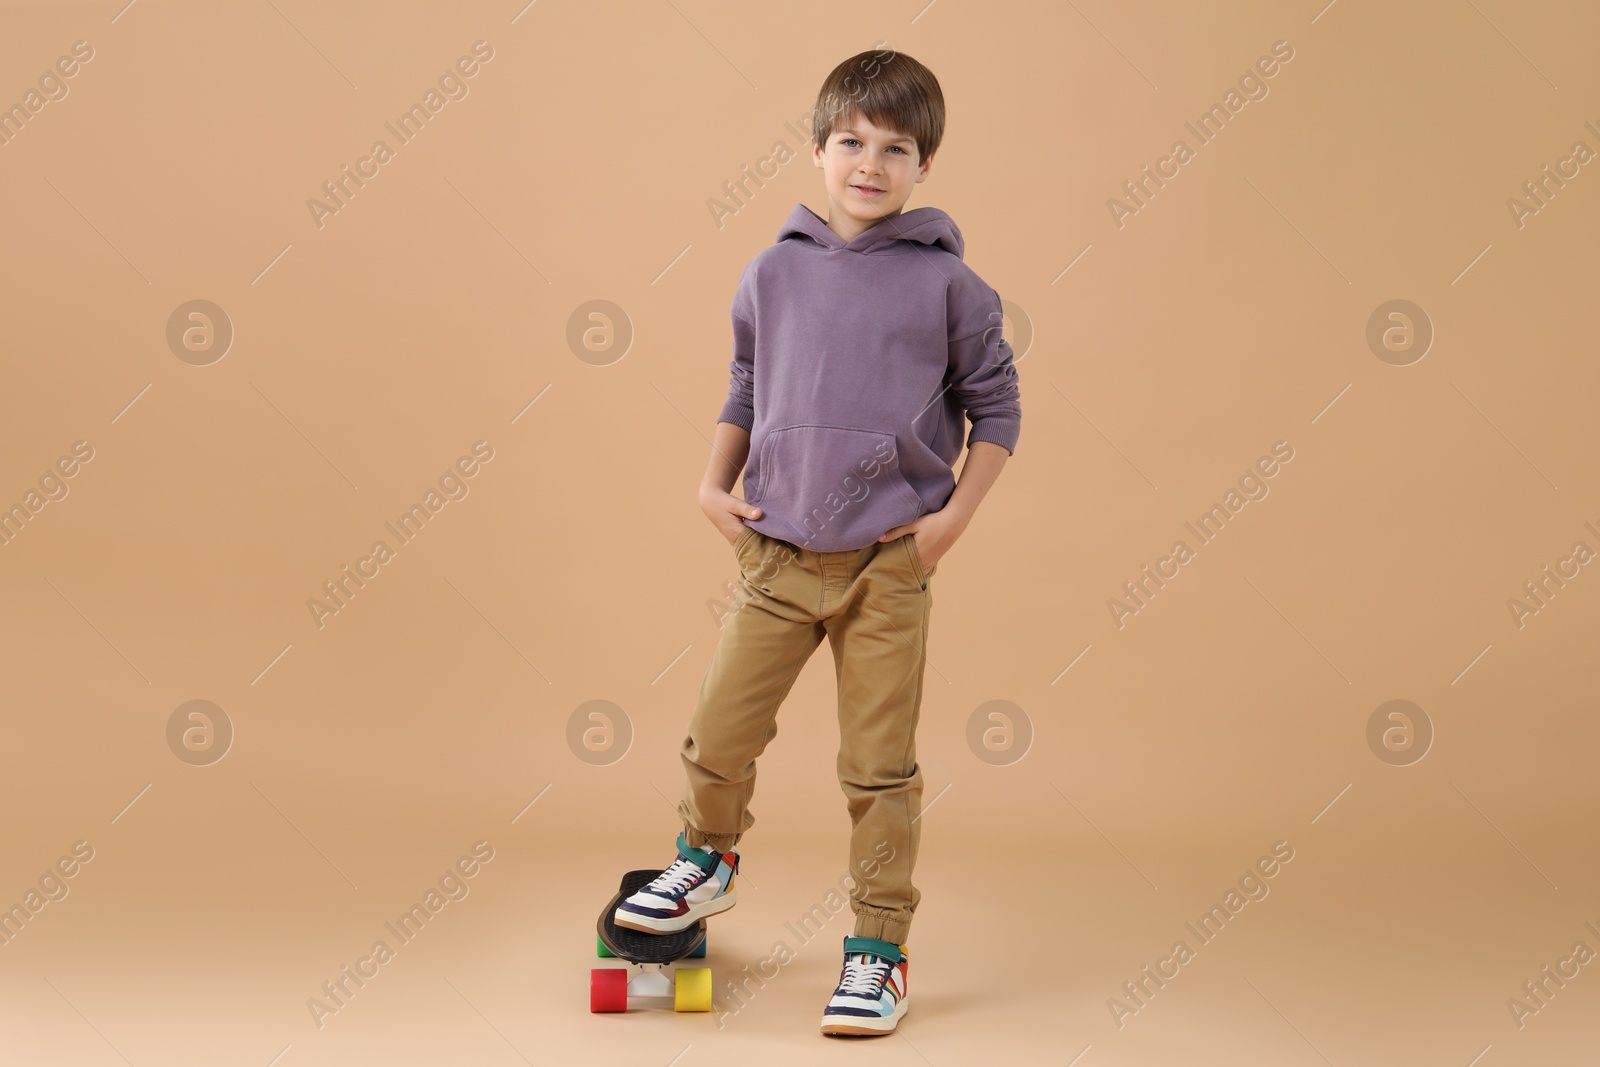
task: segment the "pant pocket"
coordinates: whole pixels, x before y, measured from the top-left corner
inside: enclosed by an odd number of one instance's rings
[[[913,572],[917,577],[918,582],[925,587],[928,580],[936,570],[937,564],[932,571],[925,571],[920,555],[916,547],[913,533],[903,534],[901,539],[905,546],[908,557],[911,562]]]
[[[754,535],[758,533],[753,527],[745,526],[738,536],[737,535],[731,546],[733,551],[736,556],[740,554],[745,545]]]

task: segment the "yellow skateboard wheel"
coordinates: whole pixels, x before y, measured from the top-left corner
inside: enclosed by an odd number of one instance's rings
[[[710,968],[680,968],[675,971],[674,992],[675,1010],[679,1012],[712,1010],[712,973]]]

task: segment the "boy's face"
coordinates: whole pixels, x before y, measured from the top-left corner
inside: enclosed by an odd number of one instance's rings
[[[828,226],[848,241],[882,220],[900,213],[916,185],[926,178],[932,159],[919,160],[915,141],[903,133],[878,127],[855,111],[829,134],[826,145],[814,147],[814,164],[824,171],[825,185],[830,204]]]

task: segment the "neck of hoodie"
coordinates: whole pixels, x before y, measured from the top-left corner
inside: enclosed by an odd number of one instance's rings
[[[918,207],[879,221],[849,241],[831,229],[824,220],[804,204],[797,204],[778,234],[778,241],[797,240],[814,242],[827,252],[854,252],[864,254],[903,254],[920,250],[919,246],[937,246],[961,259],[964,251],[964,242],[959,230],[949,215],[940,209],[932,207]]]

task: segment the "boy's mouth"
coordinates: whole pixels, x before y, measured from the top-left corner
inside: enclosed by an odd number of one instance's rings
[[[861,195],[867,198],[874,198],[883,194],[885,190],[875,187],[863,185],[855,185],[850,186]]]

